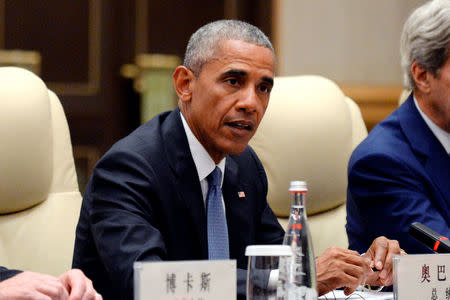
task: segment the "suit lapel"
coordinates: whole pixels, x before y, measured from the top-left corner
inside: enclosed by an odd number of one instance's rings
[[[415,105],[411,94],[405,103],[399,109],[399,119],[402,129],[412,148],[421,157],[424,170],[431,179],[441,194],[441,198],[438,203],[445,212],[450,210],[448,198],[450,194],[450,159],[444,148],[429,128],[421,116]]]
[[[183,199],[195,228],[202,251],[202,257],[206,259],[208,257],[207,246],[206,216],[202,194],[197,172],[189,147],[186,135],[181,121],[179,109],[177,107],[169,116],[162,129],[162,135],[164,139],[165,148],[170,167],[175,175],[176,179],[175,183],[179,196]]]

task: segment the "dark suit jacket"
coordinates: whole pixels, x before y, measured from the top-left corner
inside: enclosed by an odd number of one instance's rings
[[[0,282],[4,280],[8,279],[20,273],[21,273],[21,271],[15,270],[11,270],[0,266]]]
[[[171,112],[163,113],[140,127],[131,134],[114,145],[98,163],[88,184],[84,197],[79,222],[77,227],[73,266],[81,269],[93,280],[94,286],[106,299],[133,299],[133,262],[145,260],[199,260],[208,258],[206,216],[200,185],[195,165],[190,152],[186,135],[182,125],[179,108]],[[271,209],[266,202],[267,180],[263,167],[251,148],[247,147],[241,155],[227,157],[222,191],[225,203],[229,237],[231,258],[236,259],[238,268],[247,269],[247,260],[243,253],[247,245],[256,244],[281,244],[284,233]],[[238,197],[239,191],[244,191],[245,198]]]
[[[437,139],[426,124],[416,108],[411,94],[404,104],[371,131],[369,135],[355,150],[350,159],[348,172],[347,229],[350,248],[362,252],[367,250],[374,238],[383,235],[391,239],[396,239],[400,242],[400,246],[408,253],[427,253],[431,251],[409,236],[407,232],[411,223],[417,221],[422,223],[439,233],[450,237],[450,159],[444,148]]]

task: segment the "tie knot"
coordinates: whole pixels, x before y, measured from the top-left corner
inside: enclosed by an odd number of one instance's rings
[[[221,181],[221,175],[222,177],[221,171],[219,167],[217,167],[207,176],[208,184],[212,186],[216,186],[220,187]]]

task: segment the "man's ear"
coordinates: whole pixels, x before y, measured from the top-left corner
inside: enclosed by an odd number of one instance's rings
[[[184,66],[178,66],[175,70],[173,74],[173,77],[175,90],[180,100],[184,102],[188,102],[191,100],[192,96],[192,84],[195,77],[195,76],[192,71],[187,68]]]
[[[412,75],[417,87],[420,91],[424,93],[428,93],[430,90],[430,76],[433,76],[430,72],[426,71],[422,66],[421,67],[417,61],[414,61],[411,66],[411,71]]]

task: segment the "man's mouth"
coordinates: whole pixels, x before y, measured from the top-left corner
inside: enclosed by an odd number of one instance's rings
[[[243,130],[247,130],[249,131],[253,130],[253,126],[254,127],[252,122],[244,121],[235,121],[231,122],[228,122],[225,124],[231,127]]]

